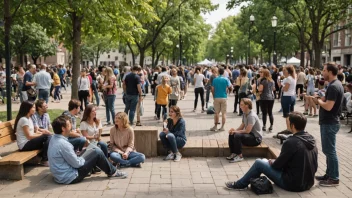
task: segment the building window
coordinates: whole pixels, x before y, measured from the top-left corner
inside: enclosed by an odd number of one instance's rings
[[[352,29],[346,29],[345,32],[345,46],[351,46],[352,44],[352,39],[351,32],[352,34]]]
[[[100,61],[100,65],[103,65],[103,63],[104,62]]]
[[[110,55],[108,53],[108,59],[110,59]]]
[[[115,61],[119,60],[118,59],[118,56],[115,56]]]
[[[335,47],[340,46],[340,32],[335,32],[333,35],[333,46]],[[339,27],[340,26],[335,26],[334,30],[337,30]]]

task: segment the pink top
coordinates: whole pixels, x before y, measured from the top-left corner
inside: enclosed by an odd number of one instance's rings
[[[115,95],[117,91],[116,86],[116,79],[115,77],[111,77],[108,81],[104,83],[105,86],[109,84],[108,83],[113,86],[112,88],[108,88],[106,93],[108,94],[106,95]]]

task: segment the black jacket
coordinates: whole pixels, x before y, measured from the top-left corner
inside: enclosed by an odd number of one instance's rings
[[[317,160],[318,152],[316,146],[315,140],[313,136],[306,132],[302,131],[295,134],[287,139],[284,143],[282,147],[281,152],[279,156],[272,165],[273,168],[278,169],[283,171],[282,175],[286,190],[291,191],[298,192],[307,190],[311,188],[314,184],[314,177],[317,170],[318,164]]]

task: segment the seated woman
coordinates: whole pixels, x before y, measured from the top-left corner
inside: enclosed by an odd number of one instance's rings
[[[176,162],[181,160],[182,156],[178,149],[183,148],[187,141],[185,133],[186,130],[185,121],[182,117],[180,110],[180,108],[176,106],[172,106],[170,107],[169,116],[170,118],[167,119],[166,128],[164,124],[164,126],[163,130],[159,135],[161,141],[163,145],[168,151],[168,156],[163,160],[173,160]]]
[[[128,116],[125,112],[121,112],[116,114],[115,119],[115,126],[111,128],[110,133],[110,139],[111,149],[110,158],[113,162],[118,163],[120,167],[141,167],[141,163],[143,163],[145,159],[145,155],[141,153],[137,152],[134,146],[134,132],[133,128],[129,125]]]
[[[101,120],[97,119],[96,116],[96,107],[93,105],[88,105],[84,111],[80,126],[80,130],[83,136],[90,141],[90,143],[95,145],[96,146],[100,147],[106,157],[108,157],[108,148],[106,143],[102,141],[99,140],[101,140],[102,126]]]
[[[41,155],[42,159],[41,164],[45,166],[49,166],[48,160],[47,153],[49,142],[51,138],[51,133],[47,131],[40,132],[34,130],[34,126],[33,121],[31,117],[35,112],[35,105],[28,101],[22,101],[19,111],[15,120],[14,130],[16,134],[17,143],[20,151],[30,151],[35,150],[42,149]]]
[[[240,103],[240,107],[243,112],[242,122],[240,126],[236,129],[232,128],[229,131],[229,137],[228,142],[231,154],[227,159],[232,163],[241,161],[244,159],[242,155],[242,144],[246,146],[257,146],[261,144],[262,138],[262,126],[256,113],[252,111],[252,104],[251,100],[247,98],[243,98]]]

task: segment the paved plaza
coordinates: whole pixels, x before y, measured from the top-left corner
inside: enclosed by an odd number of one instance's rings
[[[120,180],[106,177],[104,173],[86,178],[82,183],[71,185],[60,185],[55,183],[50,173],[49,168],[37,166],[26,166],[25,171],[25,179],[21,181],[10,181],[0,180],[0,197],[68,197],[72,198],[79,197],[146,197],[230,197],[252,197],[256,195],[249,190],[245,191],[229,191],[224,188],[224,182],[230,180],[236,180],[242,176],[254,162],[255,158],[247,158],[242,162],[230,164],[225,158],[198,157],[194,158],[184,158],[179,162],[163,161],[161,157],[147,159],[141,168],[132,168],[124,169],[129,175],[127,179]],[[309,191],[298,193],[288,192],[279,188],[274,185],[274,193],[263,197],[352,197],[352,162],[349,158],[352,153],[352,134],[347,133],[350,129],[342,120],[341,129],[337,136],[337,150],[339,159],[340,179],[340,185],[336,187],[321,187],[316,184]],[[229,132],[210,132],[209,130],[213,125],[213,115],[202,114],[199,102],[196,114],[192,112],[194,99],[193,87],[189,92],[184,100],[177,102],[186,121],[187,135],[188,140],[193,139],[227,139]],[[274,133],[264,132],[264,142],[271,147],[280,149],[281,145],[272,136],[277,132],[285,129],[286,125],[282,113],[278,112],[281,106],[279,102],[275,102],[274,109]],[[321,150],[321,145],[318,118],[308,117],[307,130],[316,138],[319,151],[319,165],[317,174],[322,175],[326,167],[325,158]],[[148,126],[159,126],[161,131],[162,124],[154,120],[154,104],[153,97],[149,94],[144,101],[144,115],[142,119],[142,124]],[[234,96],[230,95],[228,102],[228,108],[226,130],[240,126],[241,118],[232,112]],[[54,103],[49,103],[49,108],[66,110],[70,95],[68,90],[60,104]],[[116,112],[123,111],[124,107],[121,97],[121,88],[119,90],[115,106]],[[98,110],[98,116],[105,122],[105,108],[101,106]],[[298,101],[295,108],[298,111],[303,112],[303,102]],[[17,110],[20,105],[14,104],[12,109]],[[0,110],[5,111],[7,106],[1,105]],[[108,132],[110,128],[104,128],[104,132]],[[109,140],[107,136],[102,140]]]

